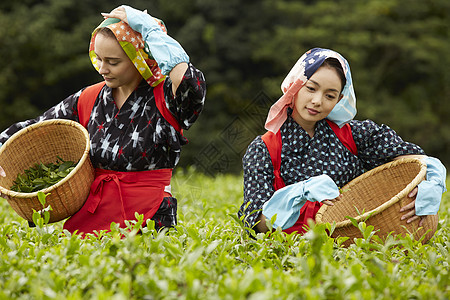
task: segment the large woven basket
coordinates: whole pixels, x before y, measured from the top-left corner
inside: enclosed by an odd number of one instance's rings
[[[352,217],[358,222],[366,220],[366,225],[373,225],[377,235],[384,240],[390,232],[394,235],[400,234],[404,236],[408,233],[412,233],[417,240],[425,234],[423,242],[427,242],[434,234],[437,228],[438,220],[438,215],[428,216],[423,225],[419,227],[419,219],[409,224],[400,218],[405,212],[400,213],[400,208],[412,202],[408,195],[426,176],[426,164],[417,159],[408,158],[393,161],[373,169],[356,178],[343,187],[342,199],[333,206],[322,205],[315,218],[316,223],[331,223],[336,222],[336,227],[331,237],[341,236],[350,238],[343,245],[348,246],[357,238],[363,237],[360,230],[352,224],[348,217]]]
[[[37,197],[37,192],[29,193],[21,193],[9,190],[17,176],[37,163],[45,163],[55,162],[58,156],[67,161],[78,162],[74,169],[64,178],[56,184],[43,190],[44,194],[50,193],[46,199],[46,206],[51,204],[52,210],[50,214],[50,223],[62,220],[76,213],[82,206],[86,200],[94,177],[94,171],[89,156],[90,141],[88,133],[82,125],[76,122],[68,120],[56,119],[37,123],[27,127],[14,134],[0,149],[0,165],[6,172],[7,177],[0,177],[0,192],[5,195],[12,208],[24,219],[32,221],[33,209],[38,211],[43,208]]]

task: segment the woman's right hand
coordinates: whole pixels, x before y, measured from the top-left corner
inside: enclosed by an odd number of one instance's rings
[[[124,7],[120,6],[111,11],[110,13],[101,13],[104,18],[116,18],[128,23],[127,15]]]

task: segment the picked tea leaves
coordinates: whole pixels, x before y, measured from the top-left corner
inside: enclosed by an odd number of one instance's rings
[[[18,175],[13,184],[11,190],[18,192],[29,193],[35,192],[49,187],[55,184],[61,180],[69,174],[75,167],[76,163],[69,161],[65,161],[57,155],[57,159],[55,163],[49,163],[45,164],[41,163],[37,163],[32,167],[24,171],[24,173]]]

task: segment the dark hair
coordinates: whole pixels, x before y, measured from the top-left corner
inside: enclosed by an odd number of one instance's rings
[[[344,71],[338,59],[328,57],[330,58],[326,58],[322,64],[321,67],[323,66],[335,69],[338,75],[341,80],[342,85],[341,92],[344,87],[346,83],[346,79]]]

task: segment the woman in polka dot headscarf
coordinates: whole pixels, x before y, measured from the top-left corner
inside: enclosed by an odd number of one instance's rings
[[[425,159],[427,166],[427,179],[409,194],[413,201],[402,209],[405,222],[422,222],[426,216],[436,214],[445,188],[446,169],[438,160],[424,155],[424,151],[416,145],[404,141],[391,129],[385,125],[378,125],[369,120],[363,121],[352,120],[356,113],[356,101],[349,64],[338,52],[326,49],[314,48],[301,56],[281,85],[283,95],[270,109],[266,123],[267,133],[256,138],[249,146],[243,159],[244,177],[244,201],[238,213],[247,227],[252,228],[257,232],[265,232],[269,230],[266,220],[272,220],[276,216],[273,228],[281,227],[287,233],[305,233],[309,218],[313,220],[321,204],[333,205],[340,197],[339,188],[366,171],[395,159],[410,156]]]
[[[135,212],[144,215],[144,222],[149,219],[154,220],[156,229],[176,225],[177,200],[170,195],[170,183],[172,170],[179,161],[181,146],[188,142],[182,133],[182,129],[189,129],[198,117],[204,105],[206,86],[203,74],[190,63],[188,56],[179,43],[169,36],[163,23],[146,13],[127,6],[121,6],[108,13],[103,14],[104,20],[92,33],[89,55],[95,68],[102,77],[103,81],[73,94],[38,118],[13,125],[1,134],[0,144],[4,143],[11,135],[24,127],[47,119],[62,118],[80,122],[88,130],[91,144],[90,156],[95,170],[95,178],[89,195],[83,207],[65,222],[64,228],[72,232],[77,231],[84,234],[102,230],[109,230],[112,221],[125,227],[125,220],[135,220]],[[6,175],[0,168],[0,176]]]

